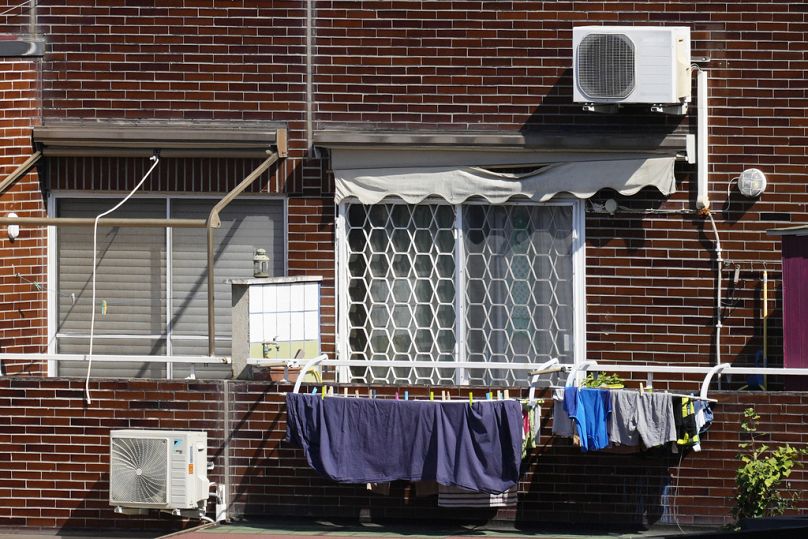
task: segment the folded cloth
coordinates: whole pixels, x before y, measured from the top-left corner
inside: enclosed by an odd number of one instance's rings
[[[434,480],[443,485],[450,485],[487,493],[501,493],[516,485],[519,477],[522,436],[522,416],[520,403],[514,400],[465,403],[435,401],[393,400],[329,397],[323,399],[315,395],[289,393],[287,397],[287,440],[302,447],[310,466],[322,475],[342,483],[375,483],[399,480]]]
[[[518,501],[517,494],[517,488],[513,487],[507,491],[500,494],[494,494],[470,491],[463,488],[439,485],[438,502],[438,507],[480,507],[484,508],[489,507],[495,508],[506,507],[515,507]]]

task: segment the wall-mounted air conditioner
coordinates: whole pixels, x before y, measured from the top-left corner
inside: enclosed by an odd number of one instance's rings
[[[683,105],[691,100],[691,82],[690,31],[688,27],[661,27],[584,26],[573,28],[574,102],[613,105],[626,104]]]
[[[189,510],[204,511],[209,494],[210,483],[207,478],[207,433],[202,431],[129,430],[113,430],[110,434],[110,479],[109,502],[120,513],[143,512],[148,509],[169,510],[178,514]]]

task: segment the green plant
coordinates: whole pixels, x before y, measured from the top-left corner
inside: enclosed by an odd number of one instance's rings
[[[798,459],[804,455],[808,455],[808,450],[795,448],[787,444],[772,448],[765,444],[759,443],[757,439],[765,435],[757,431],[760,417],[753,408],[746,408],[740,428],[747,435],[748,441],[740,442],[738,458],[742,462],[736,473],[736,483],[737,489],[732,514],[736,521],[746,518],[780,515],[792,507],[796,494],[790,497],[782,496],[781,489],[783,481],[789,477],[795,466],[802,466]]]
[[[616,374],[598,373],[596,377],[592,373],[588,373],[582,385],[583,387],[594,388],[607,386],[612,387],[623,387],[624,383],[624,380]]]

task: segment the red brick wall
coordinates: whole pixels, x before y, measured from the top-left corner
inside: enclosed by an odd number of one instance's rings
[[[779,241],[766,235],[765,228],[808,222],[806,206],[808,74],[806,9],[800,2],[734,3],[676,2],[388,2],[315,1],[314,127],[319,128],[481,130],[563,129],[569,132],[622,129],[694,130],[696,112],[681,119],[627,109],[616,116],[584,114],[571,101],[571,28],[583,24],[688,25],[692,30],[694,56],[709,56],[711,111],[711,194],[724,257],[741,264],[741,279],[724,323],[721,359],[750,363],[762,344],[760,275],[766,261],[770,270],[770,357],[773,364],[781,362]],[[333,354],[333,207],[327,161],[306,158],[304,2],[200,2],[138,7],[129,2],[39,2],[40,27],[49,44],[41,66],[42,114],[46,121],[132,120],[186,122],[234,121],[286,122],[290,131],[290,157],[261,189],[289,194],[289,273],[324,274],[324,349]],[[693,166],[677,168],[679,193],[666,199],[650,191],[617,201],[637,212],[587,216],[587,340],[590,359],[706,364],[715,358],[715,265],[712,230],[702,217],[675,212],[694,208]],[[98,524],[109,516],[103,497],[103,437],[110,426],[179,425],[220,402],[219,384],[188,387],[193,398],[146,397],[146,391],[183,392],[172,382],[99,382],[112,410],[81,410],[77,387],[62,381],[13,381],[13,416],[0,416],[16,436],[31,436],[31,453],[6,452],[19,488],[32,491],[30,499],[7,495],[8,517],[29,525],[61,525],[73,517],[47,513],[54,505],[42,473],[57,466],[76,481],[77,524]],[[242,495],[235,503],[250,514],[355,514],[365,505],[378,515],[433,515],[421,505],[367,497],[359,488],[330,485],[304,471],[300,452],[277,445],[282,417],[278,396],[261,383],[238,385],[237,404],[251,414],[239,443]],[[629,457],[579,455],[561,445],[546,450],[526,484],[525,518],[582,515],[592,521],[605,517],[637,521],[638,490],[655,497],[671,463],[654,461],[645,468]],[[686,457],[682,469],[680,518],[709,523],[725,518],[739,413],[748,401],[764,406],[769,429],[782,439],[807,436],[800,419],[807,404],[803,395],[726,394],[723,416],[704,454]],[[3,165],[4,174],[28,154],[27,129],[38,120],[36,62],[3,62]],[[45,334],[44,295],[16,277],[8,262],[0,268],[3,302],[0,316],[3,351],[41,351]],[[41,284],[44,273],[44,235],[29,228],[13,246],[1,238],[3,260],[27,261],[25,278]],[[732,188],[730,212],[724,212],[728,185],[744,168],[756,166],[769,176],[769,188],[759,201],[742,199]],[[43,211],[33,174],[3,198],[3,211]],[[56,456],[43,450],[41,436],[64,436],[79,449]],[[602,477],[583,493],[574,479],[589,481]],[[20,18],[8,19],[8,31],[19,31]],[[74,501],[72,487],[54,498]],[[113,397],[131,390],[133,403]],[[601,192],[595,202],[615,195]]]
[[[197,429],[209,432],[209,456],[216,465],[210,480],[223,482],[224,468],[225,394],[222,382],[176,381],[98,381],[91,383],[93,404],[84,406],[82,382],[60,379],[0,378],[0,526],[170,528],[180,524],[169,518],[115,516],[108,505],[108,433],[113,428]],[[618,527],[641,527],[661,522],[663,493],[674,496],[667,514],[676,514],[680,524],[720,525],[729,521],[741,413],[751,405],[762,415],[761,432],[768,432],[767,442],[808,446],[803,418],[808,414],[808,394],[714,392],[720,403],[715,408],[715,423],[703,442],[704,451],[677,456],[651,453],[635,456],[581,453],[566,440],[550,437],[550,401],[542,409],[543,428],[539,448],[531,453],[519,486],[519,506],[515,509],[476,513],[473,520],[498,520],[527,524],[585,524]],[[412,498],[407,485],[395,483],[391,497],[372,496],[361,486],[336,484],[315,474],[307,465],[302,451],[283,442],[285,423],[284,386],[261,382],[228,382],[232,516],[276,517],[303,516],[383,519],[404,518],[427,522],[442,519],[469,521],[468,512],[437,508],[435,498]],[[804,492],[808,485],[808,473],[798,469],[789,480],[791,492]],[[798,504],[801,511],[808,509],[808,499],[801,495]],[[378,388],[379,394],[390,396],[392,389]],[[422,389],[410,388],[412,396],[424,394]]]
[[[709,56],[711,111],[711,194],[725,258],[739,261],[743,270],[733,307],[725,320],[721,358],[750,363],[762,345],[759,260],[769,262],[771,287],[770,362],[780,362],[779,251],[779,241],[764,234],[766,228],[806,222],[806,91],[805,10],[794,2],[743,4],[675,2],[425,2],[416,0],[392,2],[315,1],[313,105],[315,128],[483,130],[562,129],[572,132],[616,129],[693,130],[696,113],[680,118],[627,109],[616,115],[585,114],[571,102],[571,28],[583,24],[688,25],[692,31],[694,57]],[[301,161],[308,145],[305,130],[305,4],[294,2],[200,3],[154,7],[134,6],[120,0],[100,7],[91,2],[39,2],[39,27],[50,43],[43,65],[43,113],[46,120],[243,121],[287,121],[292,152],[277,190],[303,200],[290,203],[290,211],[323,205],[324,214],[289,217],[317,222],[319,238],[311,246],[290,230],[290,272],[332,271],[328,256],[331,189],[321,161]],[[588,216],[588,355],[593,359],[709,363],[715,359],[713,233],[704,220],[692,214],[619,214],[614,217]],[[650,191],[620,202],[635,209],[693,209],[693,167],[678,168],[679,194],[664,200]],[[729,182],[746,167],[760,167],[769,177],[770,187],[758,202],[732,194],[731,212],[722,214]],[[789,221],[765,213],[786,213]]]
[[[46,237],[44,228],[20,227],[20,235],[14,242],[8,238],[5,226],[1,226],[0,237],[0,350],[5,353],[43,353],[47,338],[46,281]],[[0,177],[5,178],[31,155],[30,131],[39,120],[40,109],[37,62],[11,59],[4,59],[0,64],[0,155]],[[0,215],[6,216],[13,211],[20,217],[44,216],[44,208],[37,175],[35,169],[5,192],[0,199]],[[3,364],[7,373],[44,373],[44,364],[8,361]]]

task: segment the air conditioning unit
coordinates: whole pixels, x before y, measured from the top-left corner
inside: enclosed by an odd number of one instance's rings
[[[149,509],[168,510],[182,515],[187,511],[204,512],[209,493],[210,484],[207,478],[207,433],[203,431],[131,430],[113,430],[110,434],[110,479],[109,502],[120,513],[143,513]]]
[[[621,104],[684,105],[690,101],[691,89],[690,29],[686,27],[662,27],[583,26],[573,28],[574,102],[614,105]]]

